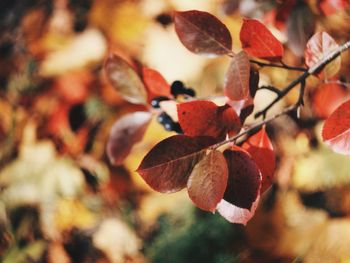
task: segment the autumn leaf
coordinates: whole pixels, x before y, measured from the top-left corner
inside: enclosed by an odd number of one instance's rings
[[[142,70],[142,78],[148,93],[148,99],[149,103],[153,98],[160,96],[164,96],[169,97],[171,96],[170,91],[170,86],[161,74],[157,71],[153,69],[145,67],[143,67]]]
[[[310,68],[315,65],[333,51],[339,47],[335,41],[328,33],[324,32],[318,32],[311,37],[307,43],[305,51],[305,64]],[[329,78],[337,74],[340,69],[341,65],[341,59],[339,55],[336,59],[329,63],[323,68],[321,74],[318,76],[325,78]]]
[[[180,190],[186,186],[188,178],[190,175],[194,166],[204,157],[206,148],[215,143],[211,137],[191,137],[183,135],[175,135],[160,142],[150,150],[150,151],[143,159],[137,171],[150,187],[157,191],[167,193],[175,192]]]
[[[116,55],[110,55],[106,61],[104,67],[106,74],[107,78],[111,84],[119,93],[124,99],[132,103],[137,104],[145,104],[147,101],[147,95],[145,87],[140,78],[133,68],[125,61],[120,57]]]
[[[287,30],[288,46],[292,51],[296,55],[301,57],[303,56],[305,47],[308,40],[314,32],[315,28],[315,19],[313,14],[308,5],[303,2],[304,1],[299,1],[293,9],[291,9],[290,14],[287,20]]]
[[[348,7],[349,5],[349,1],[347,0],[319,0],[318,3],[319,8],[323,14],[327,16],[335,14],[335,13],[344,9]]]
[[[240,33],[240,42],[241,40],[243,50],[247,52],[250,55],[255,57],[260,58],[271,60],[280,60],[283,55],[284,51],[283,46],[262,23],[257,20],[253,19],[244,19],[242,27]]]
[[[322,134],[323,141],[334,151],[341,154],[350,155],[350,99],[339,106],[331,115],[325,122],[323,127]]]
[[[223,199],[228,202],[238,207],[243,208],[250,210],[257,197],[258,196],[261,184],[261,175],[258,167],[254,160],[243,150],[238,150],[225,150],[224,155],[228,164],[229,176],[227,186]]]
[[[225,94],[229,99],[234,100],[239,100],[246,99],[249,95],[249,90],[250,68],[250,64],[249,59],[247,55],[244,51],[242,51],[236,55],[234,55],[232,59],[225,77],[224,90]]]
[[[260,130],[260,131],[249,138],[241,147],[246,150],[251,156],[258,166],[262,176],[262,182],[261,193],[265,192],[273,183],[273,177],[275,169],[275,156],[272,144],[266,132],[265,126]]]
[[[184,46],[193,53],[205,55],[223,55],[231,52],[232,44],[232,39],[229,31],[223,23],[214,16],[206,12],[194,10],[190,11],[180,12],[175,12],[174,19],[176,33]]]
[[[228,170],[225,158],[223,154],[219,151],[213,150],[200,161],[194,168],[188,180],[187,184],[188,192],[189,196],[196,206],[202,209],[207,211],[214,212],[217,205],[223,197],[227,184],[228,174]]]
[[[313,110],[316,116],[320,118],[328,118],[341,103],[345,101],[348,96],[344,88],[340,84],[334,83],[324,83],[317,88],[312,98],[312,104]]]
[[[141,140],[151,120],[151,114],[148,112],[142,112],[141,111],[137,112],[129,113],[117,120],[114,124],[111,129],[109,138],[106,149],[108,157],[110,161],[113,165],[121,165],[130,152],[134,144]]]
[[[210,101],[199,100],[177,104],[178,115],[178,119],[181,127],[185,134],[189,136],[210,136],[215,138],[219,140],[224,138],[229,131],[238,132],[241,126],[239,118],[236,113],[231,106],[227,105],[222,106],[218,106],[214,103]]]

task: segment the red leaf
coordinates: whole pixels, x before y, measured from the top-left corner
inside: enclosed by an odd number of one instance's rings
[[[224,138],[228,132],[238,132],[241,126],[239,118],[236,113],[231,106],[227,105],[222,106],[218,106],[214,103],[210,101],[204,101],[199,100],[177,104],[178,115],[178,119],[181,127],[185,134],[191,136],[210,136],[215,138],[219,140]]]
[[[111,130],[107,145],[107,154],[110,161],[113,165],[121,165],[130,152],[134,144],[141,140],[146,130],[151,119],[151,114],[148,112],[142,112],[140,111],[127,114],[116,121],[112,127]]]
[[[321,11],[324,15],[328,16],[333,14],[348,7],[349,5],[349,1],[347,0],[320,0],[318,4]]]
[[[272,34],[264,25],[257,20],[251,19],[244,19],[242,27],[240,33],[240,39],[242,44],[242,48],[250,55],[260,58],[271,60],[279,60],[283,55],[284,51],[283,46]]]
[[[212,55],[223,55],[231,52],[232,44],[232,39],[229,31],[223,23],[214,16],[206,12],[191,10],[193,11],[179,12],[175,12],[174,22],[176,32],[180,40],[185,47],[192,52],[197,54]]]
[[[149,103],[153,98],[160,96],[164,96],[169,97],[171,96],[170,91],[170,87],[169,85],[162,75],[157,71],[143,66],[142,71],[142,75],[145,86],[148,92],[148,99]]]
[[[207,211],[214,212],[217,205],[223,197],[227,184],[228,175],[228,171],[227,164],[225,158],[221,152],[214,150],[204,157],[194,168],[188,180],[187,184],[188,192],[189,196],[194,203],[200,208]]]
[[[220,202],[217,207],[217,209],[221,216],[222,216],[227,220],[232,223],[237,223],[241,224],[246,225],[247,223],[254,215],[260,199],[260,195],[259,194],[249,210],[247,209],[238,207],[228,202],[223,199]]]
[[[323,128],[322,133],[323,141],[334,151],[341,154],[350,155],[350,99],[339,106],[331,115],[325,122]]]
[[[339,46],[335,41],[328,33],[324,32],[318,32],[311,37],[307,43],[305,51],[305,63],[308,67],[312,67],[330,53],[339,47]],[[334,76],[339,70],[341,61],[339,56],[338,58],[331,62],[332,63],[327,64],[323,71],[326,74],[327,78]]]
[[[249,138],[241,147],[246,150],[251,156],[258,166],[262,176],[262,182],[261,193],[265,192],[273,183],[273,177],[275,169],[275,156],[272,144],[266,132],[265,126],[260,130],[260,131]]]
[[[223,199],[228,202],[238,207],[243,208],[250,210],[254,201],[257,199],[261,185],[261,177],[259,169],[257,165],[253,159],[243,150],[225,150],[224,155],[228,164],[229,176],[226,190]]]
[[[186,186],[188,178],[190,175],[194,166],[204,157],[206,148],[215,143],[211,137],[194,137],[194,138],[183,135],[175,135],[160,142],[150,150],[150,151],[143,159],[137,171],[143,178],[150,187],[157,191],[169,193],[178,191]]]
[[[111,84],[119,93],[124,99],[132,103],[139,104],[145,104],[147,101],[147,94],[143,83],[138,75],[132,67],[124,60],[120,57],[116,55],[110,55],[106,61],[104,67],[106,74],[107,78]]]
[[[311,10],[307,4],[302,1],[298,1],[298,2],[294,8],[290,10],[290,14],[287,21],[287,30],[288,46],[292,51],[295,54],[300,57],[302,57],[304,53],[305,46],[307,41],[314,32],[315,28],[315,19],[313,14]]]
[[[315,115],[321,118],[328,118],[340,104],[346,100],[348,96],[346,92],[342,86],[336,83],[326,83],[318,87],[314,94],[312,98],[312,104]]]
[[[250,64],[249,59],[247,55],[244,51],[242,51],[236,55],[234,55],[232,59],[226,75],[224,86],[224,90],[225,94],[229,99],[234,100],[239,100],[246,99],[249,95],[249,91],[250,69]]]

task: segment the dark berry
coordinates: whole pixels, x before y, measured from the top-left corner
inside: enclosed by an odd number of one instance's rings
[[[158,108],[160,107],[159,103],[162,101],[170,100],[169,99],[169,98],[165,96],[161,96],[153,98],[151,102],[151,106],[154,108]]]
[[[174,131],[179,134],[183,134],[182,128],[181,127],[179,123],[177,122],[175,123],[174,124],[173,131]]]
[[[173,131],[174,127],[174,123],[171,119],[171,121],[164,123],[164,126],[165,130],[169,131]]]
[[[156,16],[155,20],[159,23],[165,27],[169,25],[173,22],[171,15],[170,15],[166,13],[162,13],[157,16]]]
[[[86,120],[86,116],[84,106],[84,104],[76,104],[70,109],[69,114],[69,123],[73,131],[77,131],[84,123]]]
[[[176,80],[178,81],[174,81],[171,86],[171,94],[175,96],[175,97],[180,94],[183,94],[184,89],[184,85],[183,82]]]
[[[194,90],[190,88],[185,88],[183,92],[183,94],[190,95],[188,96],[195,97],[196,94]]]
[[[167,114],[164,112],[162,112],[162,113],[158,115],[157,120],[159,123],[165,125],[165,123],[170,123],[168,122],[172,121],[171,117]]]

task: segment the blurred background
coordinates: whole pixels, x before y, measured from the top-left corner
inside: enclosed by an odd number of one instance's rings
[[[307,39],[316,31],[326,30],[340,44],[350,39],[350,9],[346,1],[166,0],[1,0],[0,7],[0,261],[6,263],[39,262],[58,263],[81,262],[115,263],[124,262],[313,262],[350,262],[350,180],[349,157],[334,154],[322,144],[319,136],[322,119],[335,107],[326,101],[332,93],[338,102],[349,95],[350,68],[349,51],[342,56],[342,67],[338,77],[343,81],[343,89],[336,94],[332,92],[316,96],[320,80],[311,77],[307,84],[307,100],[300,120],[290,117],[283,117],[267,128],[276,150],[278,164],[274,186],[263,195],[255,217],[245,226],[231,224],[218,215],[201,211],[192,204],[185,191],[167,195],[153,192],[135,171],[146,152],[160,140],[174,134],[166,130],[153,119],[143,140],[136,145],[122,166],[112,167],[104,151],[111,127],[119,117],[140,107],[124,101],[107,81],[103,71],[103,64],[109,53],[115,53],[130,61],[137,61],[160,72],[170,84],[177,79],[195,89],[198,97],[220,94],[229,58],[206,58],[192,54],[183,47],[175,34],[172,18],[172,11],[197,9],[212,13],[225,23],[232,33],[234,51],[240,50],[239,32],[243,16],[262,20],[286,47],[285,63],[303,67],[302,55]],[[275,68],[262,68],[259,82],[282,88],[300,73]],[[268,91],[260,91],[255,99],[256,110],[261,109],[274,95]],[[294,92],[273,109],[277,112],[297,99],[298,93]]]

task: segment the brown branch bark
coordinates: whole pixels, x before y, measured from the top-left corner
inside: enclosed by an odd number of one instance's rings
[[[281,91],[279,95],[268,105],[261,111],[255,114],[255,118],[261,117],[262,115],[264,119],[269,109],[273,106],[280,100],[288,94],[294,87],[303,82],[311,75],[317,72],[323,68],[325,66],[331,62],[341,54],[341,53],[350,48],[350,41],[348,41],[336,49],[326,56],[312,67],[310,68],[296,79],[294,80],[288,85],[283,89]]]

